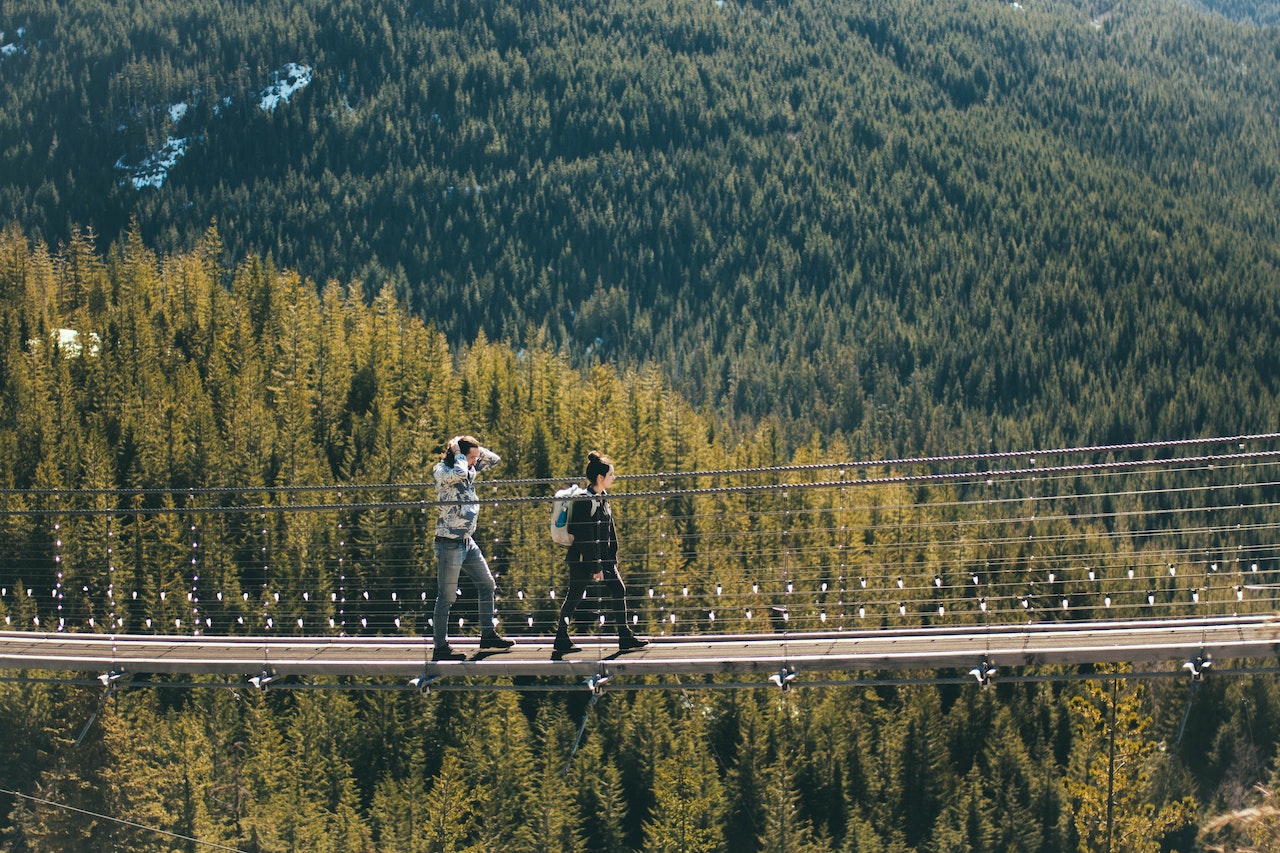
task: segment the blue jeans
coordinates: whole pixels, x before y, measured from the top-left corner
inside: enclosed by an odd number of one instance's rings
[[[494,601],[496,585],[484,555],[471,537],[454,541],[436,539],[434,545],[438,566],[437,598],[435,603],[433,621],[433,641],[436,648],[447,645],[449,613],[457,592],[457,586],[461,570],[465,572],[478,589],[478,618],[483,631],[493,630],[495,612]]]

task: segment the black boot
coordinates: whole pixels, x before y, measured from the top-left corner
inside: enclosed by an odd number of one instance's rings
[[[502,637],[493,630],[483,631],[479,644],[479,648],[483,650],[498,650],[511,648],[515,643],[511,640]]]
[[[433,649],[432,662],[449,661],[461,661],[466,660],[466,654],[460,651],[456,651],[446,643]]]
[[[629,627],[622,625],[619,630],[619,638],[618,645],[619,651],[629,651],[639,649],[649,645],[648,641],[634,634]]]
[[[553,647],[553,660],[557,660],[565,654],[581,651],[580,648],[573,643],[568,633],[567,626],[561,624],[557,631]]]

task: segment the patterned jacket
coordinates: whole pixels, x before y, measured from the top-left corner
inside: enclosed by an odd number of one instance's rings
[[[475,533],[480,505],[475,488],[475,475],[501,462],[499,455],[481,446],[479,457],[473,467],[468,467],[465,455],[456,454],[454,466],[447,466],[443,460],[436,465],[433,471],[438,501],[451,503],[442,503],[438,508],[439,515],[436,527],[436,536],[454,539],[463,539]]]

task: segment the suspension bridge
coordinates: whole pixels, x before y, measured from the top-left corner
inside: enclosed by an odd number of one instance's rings
[[[612,494],[633,626],[653,641],[644,649],[620,654],[590,601],[575,637],[582,651],[552,661],[551,635],[566,581],[562,551],[547,539],[548,494],[564,480],[483,479],[480,542],[498,579],[500,628],[516,642],[510,651],[479,650],[470,590],[460,588],[450,640],[468,659],[433,664],[428,618],[435,595],[431,534],[437,508],[430,483],[186,489],[0,490],[0,668],[16,679],[43,673],[89,673],[108,686],[140,676],[218,676],[262,687],[310,678],[385,679],[420,689],[475,688],[510,680],[695,679],[726,684],[722,676],[787,687],[824,675],[867,680],[880,673],[945,671],[983,684],[1031,668],[1133,663],[1163,674],[1269,670],[1280,655],[1276,597],[1280,584],[1280,433],[1206,439],[892,460],[826,462],[623,476]]]

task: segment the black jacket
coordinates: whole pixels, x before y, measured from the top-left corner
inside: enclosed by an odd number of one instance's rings
[[[570,567],[571,575],[588,577],[602,571],[616,573],[618,544],[612,514],[607,498],[584,497],[572,501],[567,526],[574,539],[566,554],[566,561]]]

